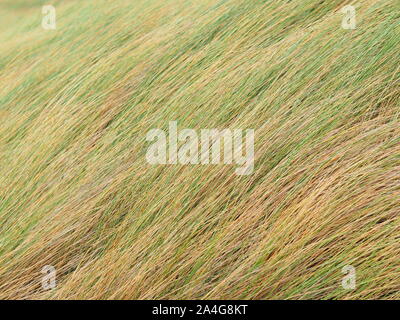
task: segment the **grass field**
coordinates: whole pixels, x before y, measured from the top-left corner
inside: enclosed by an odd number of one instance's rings
[[[210,0],[100,0],[78,1],[0,0],[0,16],[0,292],[0,299],[400,299],[400,2],[395,0],[324,1]],[[247,176],[234,175],[234,165],[148,165],[146,133],[153,128],[167,129],[169,121],[178,121],[179,128],[238,128],[255,130],[254,172]],[[57,10],[57,30],[42,29],[42,6],[51,3]],[[357,25],[353,31],[342,28],[343,6],[355,4]],[[42,286],[42,267],[50,265],[56,269],[56,288],[46,291]],[[356,288],[344,290],[342,267],[350,265],[356,269]]]

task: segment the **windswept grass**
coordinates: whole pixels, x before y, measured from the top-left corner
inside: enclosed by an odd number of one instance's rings
[[[0,299],[396,299],[400,298],[400,155],[399,96],[400,2],[395,0],[357,0],[357,29],[343,30],[341,9],[349,1],[181,0],[53,1],[57,11],[57,30],[51,31],[41,29],[41,8],[47,1],[4,0],[0,2],[0,122]],[[146,133],[153,128],[165,128],[176,119],[180,128],[255,128],[255,170],[251,176],[236,176],[230,165],[182,165],[150,166],[146,161]],[[49,264],[57,269],[57,289],[46,291],[41,288],[41,268]],[[341,268],[347,264],[357,268],[357,289],[343,290]]]

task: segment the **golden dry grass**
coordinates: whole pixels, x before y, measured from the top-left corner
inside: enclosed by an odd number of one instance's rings
[[[0,18],[4,21],[0,30],[0,298],[7,299],[398,299],[400,295],[400,168],[399,83],[400,3],[395,0],[358,0],[356,30],[343,30],[341,9],[349,1],[174,0],[54,1],[57,12],[57,31],[41,29],[41,1],[0,1]],[[153,128],[166,128],[171,120],[179,120],[179,128],[255,128],[255,173],[237,177],[231,165],[170,165],[150,166],[146,161],[146,133]],[[41,288],[41,268],[49,264],[57,269],[57,289],[46,291]],[[349,264],[357,269],[357,288],[351,291],[341,288],[341,268]]]

